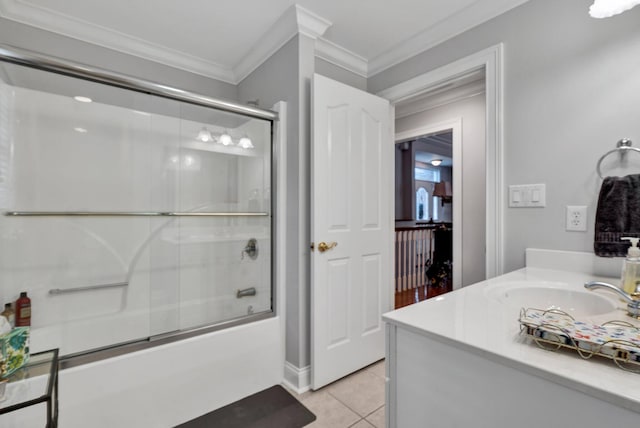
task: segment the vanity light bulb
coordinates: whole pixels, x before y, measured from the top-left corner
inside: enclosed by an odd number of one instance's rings
[[[213,140],[213,138],[211,134],[207,128],[203,127],[199,132],[196,138],[198,140],[202,142],[209,142]]]
[[[219,139],[219,143],[224,144],[222,145],[228,146],[232,144],[232,139],[230,135],[225,131],[224,133],[220,135]]]
[[[245,136],[241,138],[238,144],[238,146],[239,146],[245,149],[249,149],[254,148],[254,147],[249,137]]]

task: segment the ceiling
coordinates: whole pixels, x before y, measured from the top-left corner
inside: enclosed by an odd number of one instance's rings
[[[235,84],[239,82],[297,33],[303,33],[316,39],[316,56],[359,74],[368,77],[523,3],[528,0],[367,0],[188,0],[179,2],[174,0],[112,0],[107,1],[69,0],[0,0],[0,16],[99,45]]]
[[[416,161],[421,162],[426,164],[430,164],[432,160],[440,160],[443,162],[438,166],[445,167],[453,167],[453,161],[451,157],[444,156],[431,153],[427,152],[416,152]]]
[[[444,147],[451,150],[453,135],[451,131],[447,131],[432,135],[418,137],[415,141],[416,141],[440,148]],[[416,151],[415,156],[416,161],[429,164],[433,160],[438,159],[442,161],[441,166],[446,167],[452,167],[453,165],[451,157],[426,151]]]

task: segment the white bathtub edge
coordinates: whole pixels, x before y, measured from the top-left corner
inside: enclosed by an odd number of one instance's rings
[[[283,356],[281,318],[276,317],[231,328],[62,371],[60,375],[60,426],[71,428],[91,426],[95,428],[109,428],[115,426],[158,427],[171,427],[202,415],[251,394],[283,382],[284,354]]]

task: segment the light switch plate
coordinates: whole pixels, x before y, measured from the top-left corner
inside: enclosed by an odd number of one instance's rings
[[[528,184],[526,185],[509,185],[509,207],[515,208],[528,207],[546,207],[546,184]]]

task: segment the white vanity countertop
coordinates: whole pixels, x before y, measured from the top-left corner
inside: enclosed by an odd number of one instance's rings
[[[531,285],[574,290],[579,293],[595,293],[607,299],[618,308],[611,312],[590,316],[573,313],[576,320],[597,324],[616,319],[634,323],[640,327],[640,323],[625,315],[627,306],[608,290],[587,291],[583,286],[586,281],[598,280],[617,284],[617,279],[600,277],[574,272],[528,267],[463,288],[383,315],[384,321],[468,352],[472,352],[494,361],[582,392],[611,403],[640,413],[640,374],[631,373],[618,368],[613,361],[607,358],[595,356],[590,360],[583,360],[574,350],[548,351],[539,348],[532,340],[520,335],[519,315],[521,306],[500,302],[495,291],[508,287],[517,288]]]

